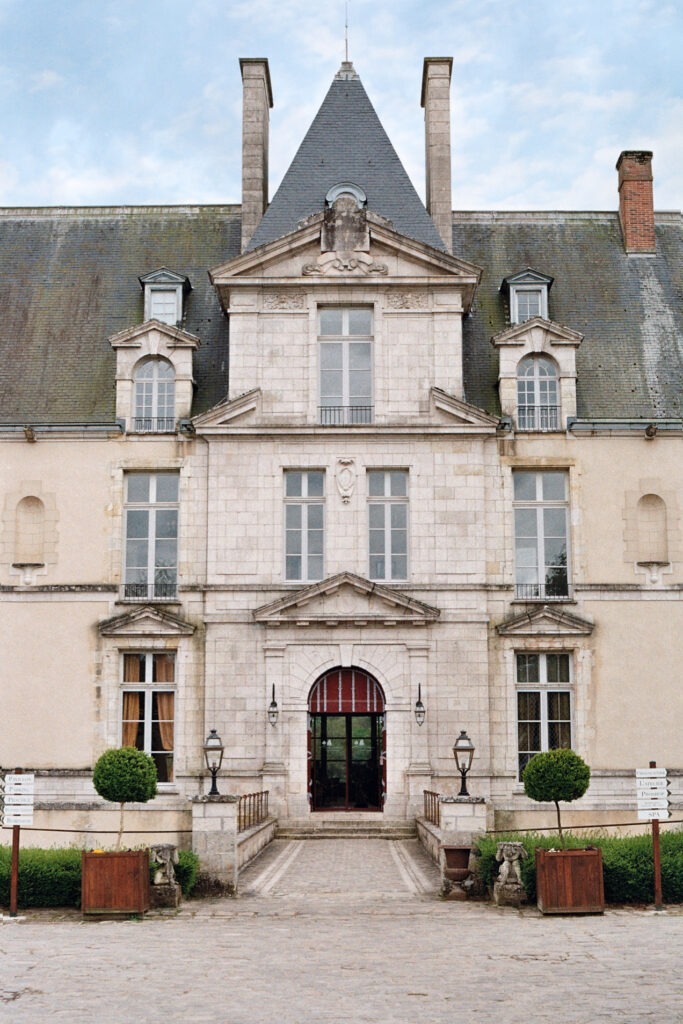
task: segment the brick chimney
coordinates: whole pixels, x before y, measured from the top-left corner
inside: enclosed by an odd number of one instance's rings
[[[244,251],[263,215],[268,203],[269,111],[273,104],[268,62],[265,58],[242,58],[240,62],[243,85],[242,181],[242,225],[241,246]]]
[[[654,253],[656,249],[654,224],[653,179],[651,163],[653,154],[649,151],[622,151],[615,168],[618,170],[619,210],[624,245],[627,253]]]
[[[452,65],[452,58],[439,57],[424,58],[421,104],[425,111],[426,181],[427,210],[444,242],[448,252],[452,252],[452,222],[450,112],[450,88]]]

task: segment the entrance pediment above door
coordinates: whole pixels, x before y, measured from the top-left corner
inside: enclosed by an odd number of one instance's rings
[[[438,609],[418,601],[401,592],[348,572],[344,572],[315,584],[303,587],[280,599],[254,610],[254,621],[273,626],[284,625],[310,626],[323,624],[326,628],[351,624],[356,626],[377,625],[425,626],[437,620],[440,614]]]

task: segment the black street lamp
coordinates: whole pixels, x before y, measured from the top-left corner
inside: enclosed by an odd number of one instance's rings
[[[273,683],[272,688],[272,698],[268,710],[268,719],[272,727],[274,727],[278,721],[279,711],[278,705],[275,699],[275,686]]]
[[[216,777],[222,763],[225,748],[220,737],[215,729],[211,729],[209,735],[206,739],[203,748],[206,765],[212,777],[211,787],[208,796],[219,795],[216,782]]]
[[[426,710],[421,698],[421,684],[418,684],[418,697],[414,709],[415,718],[418,726],[422,726],[425,720]]]
[[[465,730],[461,730],[460,734],[453,747],[453,752],[457,769],[461,775],[461,787],[458,796],[469,796],[466,783],[466,777],[471,768],[475,749],[474,745],[468,736]]]

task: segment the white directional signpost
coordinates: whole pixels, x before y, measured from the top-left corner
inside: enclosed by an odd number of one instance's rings
[[[655,909],[660,911],[663,907],[661,873],[659,822],[670,818],[667,770],[656,766],[656,762],[650,762],[650,768],[636,770],[637,806],[639,821],[651,821],[653,842]]]
[[[10,886],[10,917],[17,917],[18,872],[20,835],[21,826],[28,827],[33,825],[34,796],[35,775],[31,773],[18,772],[6,774],[0,781],[0,807],[1,823],[3,827],[13,827],[12,854]]]

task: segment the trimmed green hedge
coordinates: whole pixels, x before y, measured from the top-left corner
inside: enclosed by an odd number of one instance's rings
[[[43,849],[27,847],[20,850],[19,869],[18,905],[22,909],[44,907],[79,907],[81,891],[81,851],[75,848]],[[176,877],[185,897],[189,896],[196,884],[199,867],[199,858],[192,851],[180,850],[179,863],[175,867]],[[11,859],[11,847],[0,847],[0,906],[9,906]]]
[[[19,863],[18,904],[20,908],[80,906],[81,880],[81,852],[77,849],[41,849],[28,847],[20,850]],[[11,847],[0,847],[0,905],[9,906],[11,862]]]
[[[654,874],[652,854],[652,840],[650,835],[629,836],[581,835],[565,834],[566,848],[600,847],[602,851],[605,897],[606,903],[652,903],[654,899]],[[485,836],[476,841],[478,872],[488,890],[492,890],[500,866],[496,859],[497,842],[508,840],[522,842],[529,856],[521,862],[522,880],[530,902],[536,901],[535,848],[556,849],[560,847],[558,835],[505,833]],[[664,901],[670,903],[683,903],[683,832],[666,832],[661,835],[662,888]]]

